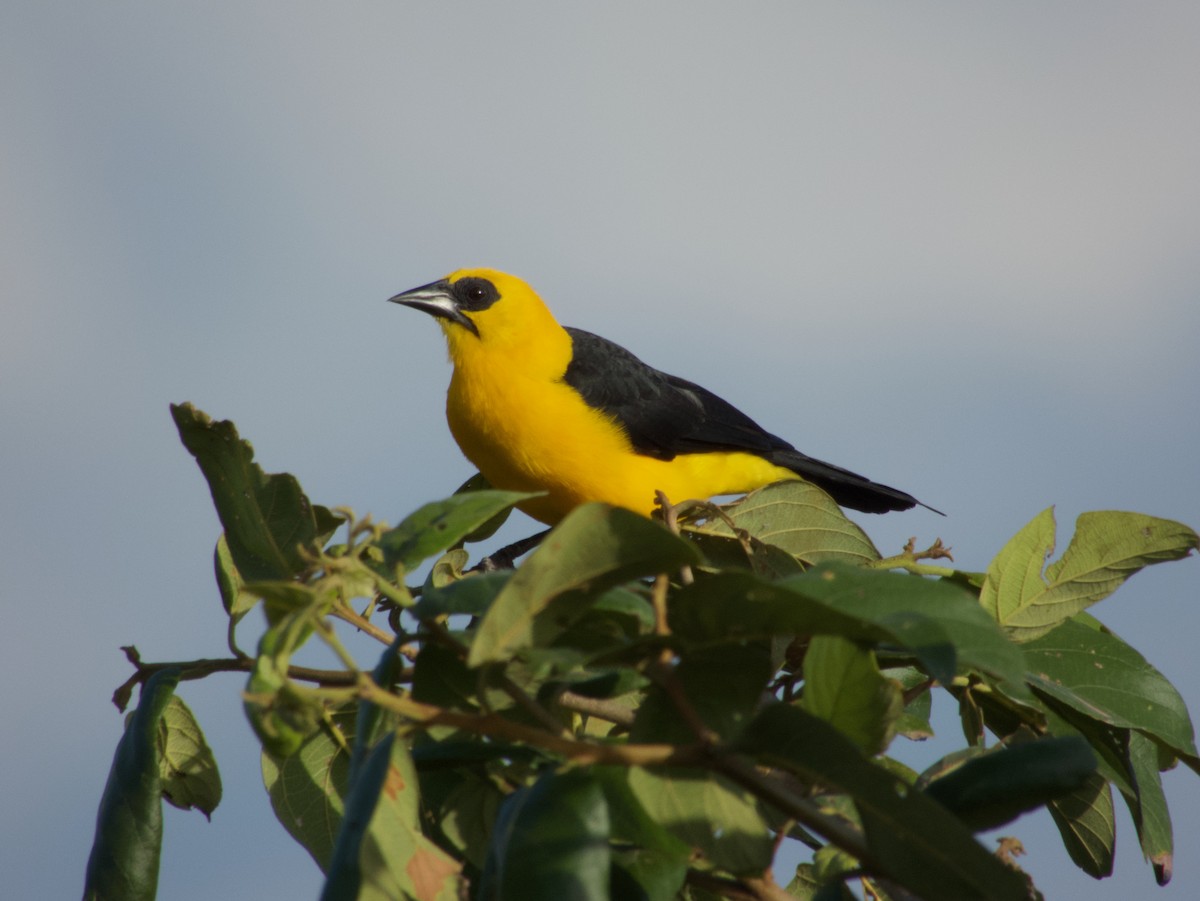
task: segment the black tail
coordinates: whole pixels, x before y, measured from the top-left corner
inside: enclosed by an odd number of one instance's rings
[[[848,470],[814,459],[794,450],[777,450],[765,455],[770,462],[788,469],[826,491],[839,505],[863,512],[872,513],[907,510],[919,505],[941,515],[941,511],[924,504],[905,492],[872,481]]]

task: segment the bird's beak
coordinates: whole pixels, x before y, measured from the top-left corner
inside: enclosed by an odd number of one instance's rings
[[[389,298],[389,302],[405,305],[425,312],[435,317],[459,324],[473,333],[478,337],[479,333],[475,323],[462,312],[452,292],[450,282],[444,279],[406,291]]]

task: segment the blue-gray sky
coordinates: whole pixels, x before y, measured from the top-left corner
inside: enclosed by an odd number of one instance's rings
[[[0,533],[6,616],[0,665],[8,698],[0,866],[12,897],[68,897],[79,891],[99,794],[121,724],[107,697],[128,672],[117,646],[135,642],[148,660],[220,654],[225,630],[209,562],[217,525],[201,478],[175,436],[166,405],[186,399],[238,425],[268,469],[295,472],[313,498],[394,521],[469,475],[441,417],[447,367],[438,330],[423,316],[385,304],[387,296],[465,265],[492,265],[527,277],[565,322],[608,335],[658,365],[706,384],[806,451],[907,489],[951,515],[916,512],[862,520],[884,550],[943,536],[964,568],[981,569],[1016,529],[1054,503],[1064,547],[1075,516],[1086,509],[1132,509],[1200,525],[1197,397],[1200,332],[1200,7],[1193,4],[737,4],[95,3],[9,0],[0,16],[0,243],[4,320],[0,333]],[[258,782],[256,746],[240,714],[239,677],[183,687],[219,756],[229,796],[212,820],[168,810],[161,898],[313,897],[318,871],[275,824]],[[1195,559],[1143,573],[1093,611],[1150,658],[1200,710]],[[1026,817],[1002,831],[1025,839],[1025,865],[1050,897],[1151,897],[1153,882],[1122,809],[1116,877],[1096,884],[1073,870],[1045,816]],[[1200,779],[1178,770],[1165,776],[1177,828],[1176,880],[1154,898],[1200,897]]]

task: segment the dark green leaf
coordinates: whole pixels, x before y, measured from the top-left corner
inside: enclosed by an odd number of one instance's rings
[[[911,622],[932,621],[949,639],[956,653],[958,667],[981,671],[999,679],[1009,692],[1022,697],[1029,696],[1023,682],[1024,664],[1020,650],[1009,641],[980,607],[976,598],[953,584],[909,575],[825,565],[784,581],[782,585],[846,614],[887,627],[895,623],[893,630],[899,633],[900,644],[921,653],[922,643],[905,637],[901,630]],[[943,675],[931,669],[930,673],[945,681]]]
[[[432,642],[425,642],[415,660],[412,688],[413,700],[446,708],[477,712],[481,704],[475,695],[480,686],[477,674],[469,670],[462,659],[454,650]],[[448,730],[441,734],[450,734]]]
[[[221,533],[214,551],[214,570],[225,613],[237,622],[259,601],[258,597],[243,590],[244,582],[233,561],[225,534]]]
[[[1030,684],[1047,695],[1102,723],[1141,730],[1181,753],[1196,755],[1193,728],[1186,706],[1176,689],[1134,649],[1111,633],[1089,626],[1085,620],[1073,619],[1061,624],[1051,632],[1022,646],[1026,657]]]
[[[1096,769],[1096,757],[1086,740],[1076,737],[1029,741],[975,755],[960,766],[930,783],[924,790],[976,832],[998,827],[1029,811],[1079,790]]]
[[[1098,773],[1123,792],[1135,792],[1135,784],[1129,757],[1129,736],[1131,730],[1114,727],[1079,712],[1062,703],[1049,698],[1040,698],[1041,705],[1045,712],[1046,729],[1049,734],[1059,737],[1077,735],[1087,740],[1098,756]]]
[[[537,496],[529,493],[489,490],[468,492],[426,504],[407,517],[398,525],[383,534],[378,543],[384,555],[385,563],[389,576],[397,565],[409,573],[425,560],[439,554],[458,543],[499,513],[509,510],[522,500]]]
[[[765,763],[792,771],[806,781],[827,786],[852,797],[863,824],[871,859],[862,861],[869,871],[902,885],[928,901],[973,899],[1024,901],[1027,896],[1023,880],[980,846],[962,823],[940,805],[867,759],[853,744],[830,725],[794,706],[778,703],[765,707],[743,733],[734,747]]]
[[[1013,537],[991,564],[980,597],[981,605],[1019,641],[1031,641],[1115,591],[1124,581],[1148,564],[1183,558],[1200,546],[1200,536],[1183,524],[1140,514],[1116,511],[1096,511],[1082,514],[1077,520],[1075,534],[1062,558],[1045,569],[1045,561],[1055,548],[1055,526],[1052,507],[1044,511]]]
[[[682,859],[670,856],[658,851],[637,848],[614,850],[611,879],[612,897],[640,901],[673,901],[678,898],[685,881],[688,869],[686,858]]]
[[[463,537],[462,542],[471,543],[483,541],[491,537],[507,521],[513,509],[509,507],[502,510]],[[480,473],[476,473],[454,491],[454,495],[492,490],[492,484]]]
[[[1111,790],[1108,781],[1098,772],[1087,778],[1082,786],[1067,796],[1050,802],[1048,809],[1061,835],[1066,849],[1073,862],[1088,875],[1098,879],[1112,875],[1115,849],[1115,817]]]
[[[426,822],[432,822],[440,832],[441,844],[466,861],[478,872],[484,867],[493,825],[506,796],[483,767],[469,766],[430,769],[414,754],[421,783],[422,803]],[[474,742],[476,749],[489,750],[486,744]],[[455,743],[459,748],[465,743]]]
[[[321,901],[382,901],[399,898],[417,898],[432,901],[457,901],[461,887],[460,865],[425,838],[419,827],[419,797],[416,773],[406,747],[392,732],[375,745],[359,770],[349,793]]]
[[[683,655],[674,669],[672,681],[701,722],[721,739],[731,740],[754,714],[760,703],[772,670],[768,649],[756,644],[736,645],[730,644],[692,650]],[[688,744],[699,739],[684,722],[672,693],[657,684],[651,687],[639,710],[630,734],[631,741]]]
[[[486,901],[564,901],[570,899],[605,901],[610,898],[609,814],[603,791],[585,770],[572,770],[562,773],[546,773],[533,784],[516,792],[506,801],[496,822],[478,894]]]
[[[178,683],[180,670],[173,668],[158,671],[144,684],[138,704],[115,751],[112,765],[98,811],[94,841],[87,865],[83,898],[87,901],[153,901],[156,894],[162,835],[162,812],[159,752],[159,723]]]
[[[350,778],[352,784],[370,749],[384,736],[391,733],[396,728],[396,717],[374,703],[364,700],[359,702],[351,757]],[[407,641],[405,635],[398,635],[382,654],[372,677],[375,684],[386,689],[392,689],[403,667],[398,649]]]
[[[160,770],[163,796],[172,805],[184,810],[197,808],[209,818],[221,800],[222,790],[221,780],[214,756],[193,713],[178,695],[172,695],[160,721]]]
[[[1125,794],[1125,799],[1135,823],[1143,853],[1153,866],[1158,884],[1165,886],[1172,876],[1173,858],[1173,836],[1171,822],[1158,768],[1158,753],[1153,741],[1140,733],[1132,732],[1129,743],[1130,759],[1137,790],[1136,794]]]
[[[680,768],[657,768],[653,770],[634,769],[628,773],[628,784],[641,806],[655,822],[704,855],[715,866],[740,874],[761,871],[770,861],[773,841],[752,794],[719,775]],[[756,711],[772,671],[769,653],[764,645],[718,645],[689,651],[681,658],[671,677],[673,684],[703,725],[721,738],[732,739]],[[638,711],[629,738],[635,742],[694,743],[699,739],[681,716],[672,692],[653,684]]]
[[[673,634],[703,642],[770,637],[776,635],[836,635],[865,642],[894,644],[910,650],[932,674],[947,682],[955,675],[956,652],[945,630],[930,617],[908,611],[898,603],[888,605],[886,596],[878,609],[863,616],[823,599],[791,588],[788,580],[770,583],[748,573],[724,572],[701,578],[675,594],[670,605],[670,624]]]
[[[500,592],[480,623],[468,660],[470,666],[507,660],[512,654],[529,647],[546,647],[609,588],[635,578],[674,570],[700,561],[695,548],[657,523],[628,510],[591,502],[575,509],[551,531]]]
[[[290,578],[306,566],[299,549],[316,544],[328,531],[328,511],[322,514],[320,526],[313,506],[291,474],[267,474],[254,462],[252,445],[240,438],[233,423],[214,420],[188,403],[170,407],[182,441],[196,459],[209,485],[215,506],[224,529],[231,556],[242,577],[248,581]]]

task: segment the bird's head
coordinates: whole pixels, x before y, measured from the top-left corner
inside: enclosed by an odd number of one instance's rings
[[[447,338],[452,359],[457,361],[463,351],[472,352],[479,349],[513,353],[523,352],[530,347],[544,348],[550,343],[559,344],[558,333],[569,343],[569,339],[539,297],[527,283],[516,277],[493,269],[475,268],[459,270],[440,280],[395,295],[390,301],[421,310],[437,318]]]

